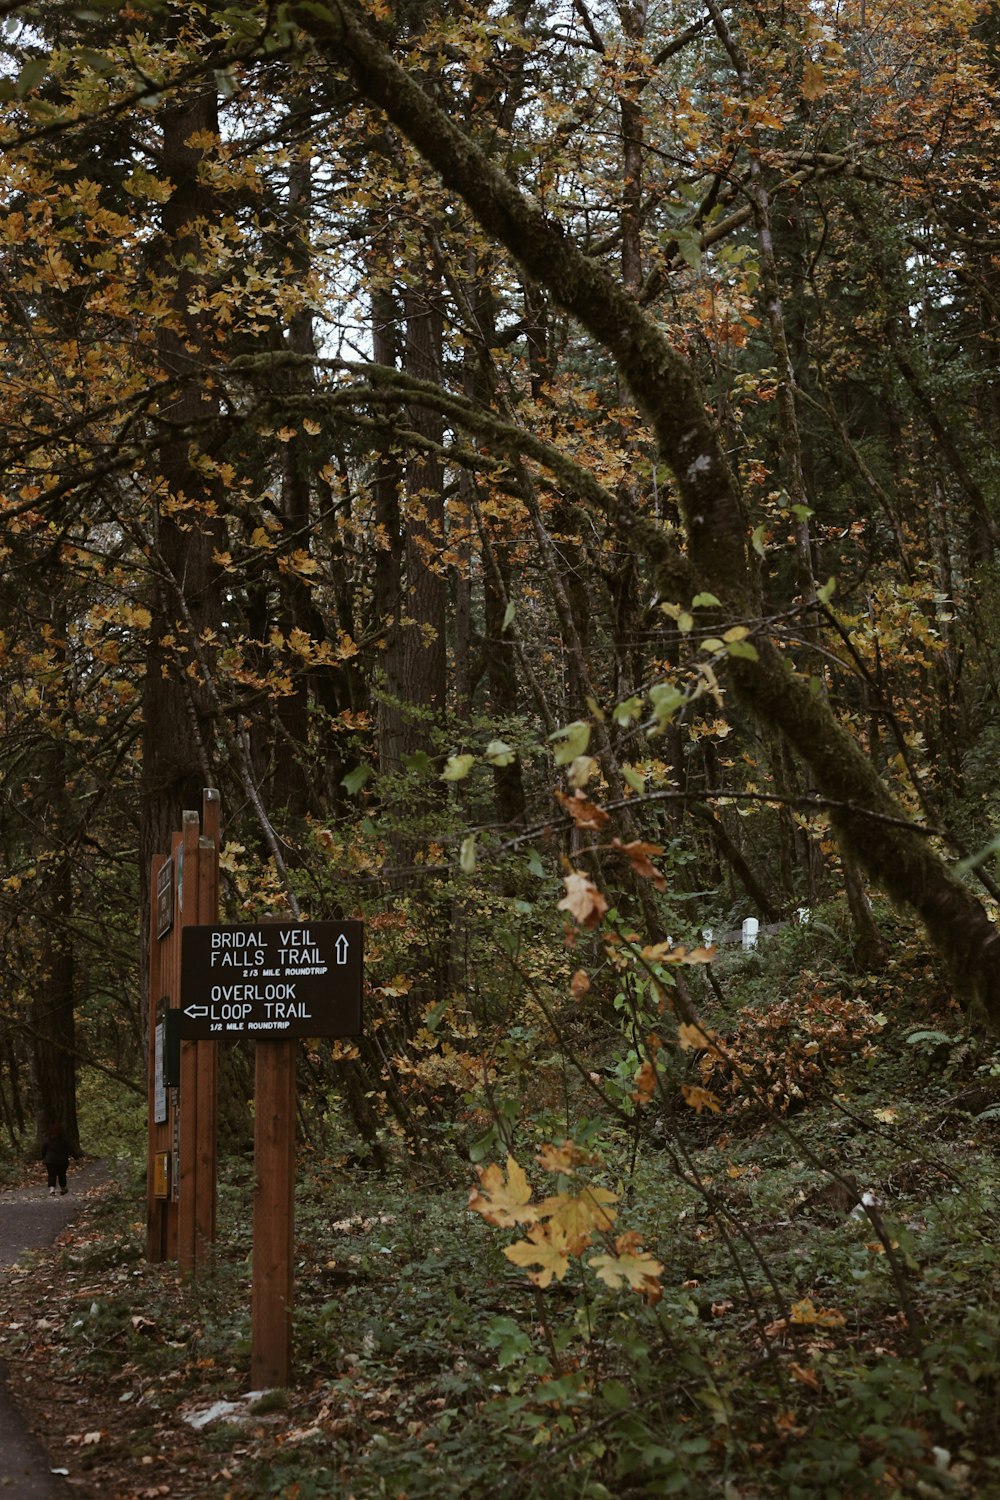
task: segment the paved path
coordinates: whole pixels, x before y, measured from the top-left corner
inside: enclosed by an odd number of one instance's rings
[[[70,1191],[66,1196],[48,1197],[43,1168],[39,1163],[40,1186],[0,1194],[0,1272],[27,1251],[49,1245],[74,1217],[91,1187],[107,1180],[107,1169],[102,1161],[88,1161],[81,1166],[71,1164],[68,1180]],[[52,1474],[50,1459],[28,1428],[6,1393],[4,1364],[0,1360],[0,1500],[67,1500],[73,1493],[64,1480]]]

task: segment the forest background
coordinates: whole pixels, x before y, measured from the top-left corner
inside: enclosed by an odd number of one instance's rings
[[[144,1123],[147,1013],[142,969],[150,860],[210,785],[223,799],[223,919],[244,922],[275,909],[366,921],[366,1035],[302,1051],[302,1135],[341,1170],[422,1172],[439,1185],[475,1176],[471,1203],[537,1293],[563,1294],[558,1330],[540,1301],[491,1313],[517,1424],[555,1410],[572,1494],[614,1492],[696,1482],[703,1463],[773,1464],[779,1492],[956,1485],[997,1450],[987,1411],[997,1363],[958,1339],[940,1356],[910,1281],[923,1264],[903,1219],[890,1221],[845,1157],[822,1148],[851,1112],[847,1067],[886,1068],[862,1140],[904,1121],[934,1079],[990,1143],[1000,992],[997,876],[998,543],[998,10],[993,3],[663,3],[544,0],[534,3],[55,4],[2,4],[0,651],[0,931],[0,1124],[14,1153],[57,1118],[91,1150],[136,1148]],[[819,1278],[785,1274],[726,1193],[781,1194],[758,1132],[770,1124],[813,1192],[832,1190],[846,1234],[862,1229],[865,1271],[837,1266],[835,1285],[864,1283],[896,1334],[848,1325]],[[995,1224],[984,1172],[942,1157],[916,1174],[965,1205],[937,1230],[968,1281],[986,1278]],[[737,1432],[719,1346],[698,1344],[736,1306],[746,1319],[768,1437]],[[235,1161],[252,1131],[252,1055],[234,1043],[223,1051],[223,1139]],[[791,1379],[831,1424],[799,1477]],[[770,952],[743,959],[714,941],[752,914],[776,932]],[[682,1327],[690,1396],[664,1395],[656,1372]],[[676,1252],[688,1193],[708,1250]],[[698,1255],[731,1266],[704,1307]],[[565,1352],[584,1315],[565,1295],[580,1284],[590,1354]],[[808,1105],[834,1112],[796,1138],[789,1122]],[[795,1328],[819,1340],[807,1358],[776,1346]],[[666,1404],[690,1444],[658,1442]],[[695,1153],[730,1151],[717,1181]],[[882,1400],[867,1439],[841,1441]],[[594,1333],[601,1309],[628,1341]]]

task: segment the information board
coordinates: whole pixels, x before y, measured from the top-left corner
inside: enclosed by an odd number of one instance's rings
[[[182,935],[180,1002],[180,1037],[185,1040],[216,1040],[242,1034],[257,1039],[303,1037],[351,1037],[362,1031],[363,924],[359,921],[288,922],[186,927]]]

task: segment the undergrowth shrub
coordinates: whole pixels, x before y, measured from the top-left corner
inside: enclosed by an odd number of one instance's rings
[[[704,1053],[699,1064],[704,1085],[727,1103],[730,1112],[775,1112],[782,1115],[809,1099],[835,1070],[855,1058],[866,1059],[874,1054],[872,1039],[883,1029],[887,1021],[858,996],[849,998],[813,978],[810,985],[766,1008],[745,1008],[732,1035]]]

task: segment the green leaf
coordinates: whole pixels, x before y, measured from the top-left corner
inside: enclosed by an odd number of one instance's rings
[[[632,767],[627,765],[622,767],[621,772],[623,778],[630,787],[637,792],[641,793],[645,791],[646,787],[646,777]]]
[[[476,866],[476,833],[471,833],[463,840],[460,852],[460,866],[463,873],[467,875],[474,873]]]
[[[467,777],[477,758],[473,755],[467,753],[450,756],[447,761],[441,779],[447,782],[457,782]]]
[[[373,774],[373,767],[368,764],[363,764],[346,774],[341,780],[341,784],[347,791],[349,795],[355,795],[369,780]]]
[[[401,755],[401,762],[405,769],[424,775],[430,769],[431,759],[426,751],[420,750],[412,753]]]
[[[817,590],[817,598],[819,602],[825,605],[829,603],[833,596],[836,588],[836,577],[830,577],[825,585]]]
[[[546,872],[540,856],[536,849],[532,848],[528,852],[528,868],[530,873],[535,877],[541,879],[545,878]]]
[[[802,504],[793,504],[790,508],[793,515],[800,521],[805,521],[815,514],[814,510],[809,506]]]
[[[905,1040],[908,1045],[930,1045],[934,1046],[945,1045],[954,1045],[956,1038],[937,1030],[918,1030],[908,1035]]]
[[[555,762],[557,766],[570,765],[577,757],[586,753],[591,735],[591,725],[585,721],[577,721],[561,728],[549,737],[550,742],[555,742]]]
[[[604,1382],[601,1388],[601,1396],[604,1402],[613,1410],[621,1410],[633,1404],[633,1397],[626,1387],[619,1381],[613,1379]]]
[[[673,237],[677,246],[678,252],[682,258],[691,268],[696,270],[700,267],[702,256],[701,235],[699,230],[688,227],[684,227],[674,231]]]
[[[49,57],[43,58],[34,58],[27,61],[21,69],[16,82],[16,93],[21,99],[40,83],[45,77],[49,69]]]
[[[759,659],[757,650],[749,641],[735,641],[728,644],[726,648],[729,657],[742,658],[754,661]]]
[[[703,592],[696,595],[692,601],[691,608],[696,609],[703,607],[721,607],[721,602],[714,594],[707,592]]]
[[[490,764],[500,767],[511,765],[516,758],[516,753],[513,748],[500,739],[493,739],[487,746],[485,752],[485,758]]]
[[[424,1025],[433,1035],[451,1002],[451,996],[447,996],[431,1007],[424,1017]]]
[[[505,632],[512,623],[516,615],[516,606],[513,602],[509,602],[506,607],[501,628],[501,633]]]
[[[649,691],[649,699],[659,730],[666,726],[686,701],[684,693],[671,683],[654,684]]]
[[[766,557],[766,550],[763,539],[765,532],[765,528],[763,524],[755,528],[751,535],[751,544],[754,550],[762,559]]]
[[[612,712],[612,718],[615,724],[621,727],[626,727],[640,717],[643,705],[641,697],[634,695],[628,699],[616,705]]]

